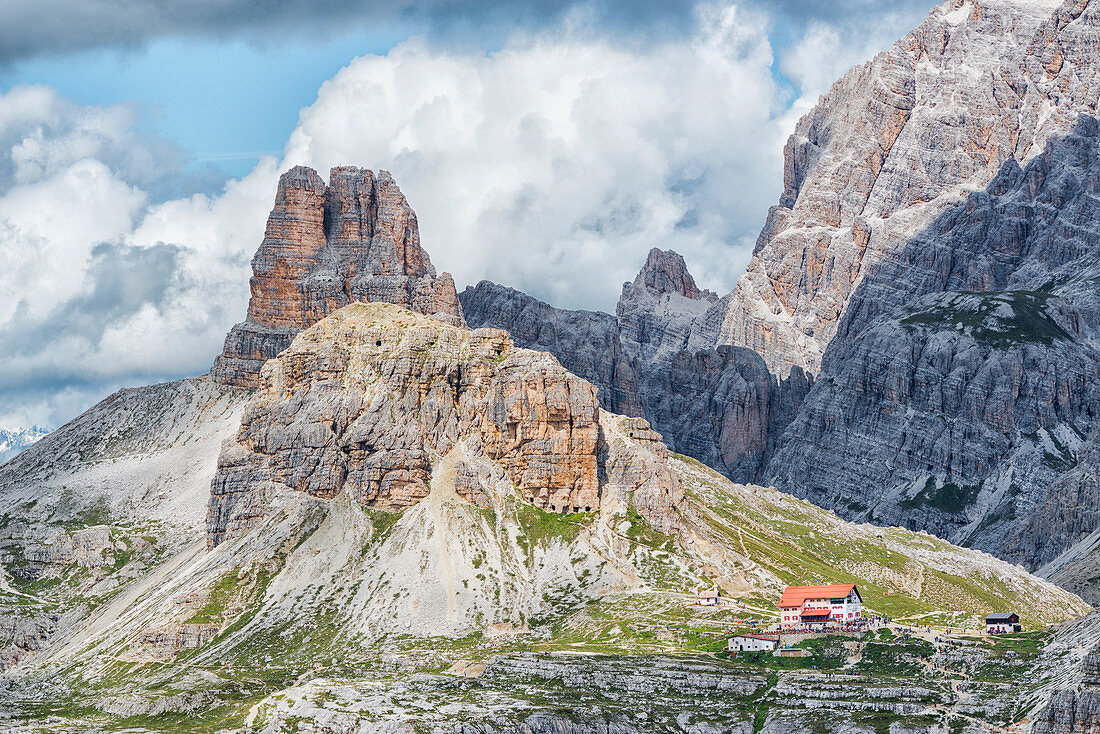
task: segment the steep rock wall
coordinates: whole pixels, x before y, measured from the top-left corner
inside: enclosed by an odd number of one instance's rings
[[[1099,527],[1086,485],[1096,473],[1095,452],[1085,451],[1085,441],[1100,410],[1100,352],[1095,347],[1100,319],[1100,227],[1095,192],[1100,174],[1100,124],[1086,115],[1064,136],[1053,139],[1023,168],[1009,159],[986,191],[972,192],[911,238],[895,257],[876,264],[854,292],[824,359],[817,383],[764,475],[770,482],[849,517],[903,524],[976,546],[1034,569],[1050,562]]]
[[[700,339],[747,346],[763,354],[771,370],[785,374],[795,364],[815,374],[852,294],[875,264],[895,258],[910,238],[970,191],[985,189],[1008,160],[1025,163],[1052,138],[1065,134],[1082,114],[1094,109],[1098,56],[1089,38],[1095,31],[1097,10],[1084,1],[1031,0],[950,0],[938,8],[915,30],[873,60],[848,72],[798,124],[785,149],[784,191],[762,230],[751,262],[735,291],[699,324]]]
[[[252,262],[251,296],[246,320],[232,328],[213,369],[214,377],[225,384],[256,386],[261,365],[288,347],[296,334],[346,304],[359,301],[394,303],[459,326],[464,322],[453,281],[448,273],[438,276],[426,252],[421,248],[416,215],[388,172],[346,167],[333,167],[327,186],[314,169],[298,165],[281,176],[273,209],[269,216],[265,236]]]
[[[268,363],[262,372],[263,388],[246,410],[237,438],[224,447],[211,491],[207,531],[210,546],[254,528],[266,512],[264,493],[273,487],[331,499],[343,489],[364,505],[397,511],[427,497],[435,463],[457,448],[468,460],[462,462],[463,486],[489,485],[496,480],[486,461],[499,463],[523,498],[553,513],[597,510],[601,499],[598,472],[599,410],[594,386],[567,372],[551,355],[515,348],[505,332],[491,329],[464,330],[386,304],[352,304],[300,334],[289,349]]]

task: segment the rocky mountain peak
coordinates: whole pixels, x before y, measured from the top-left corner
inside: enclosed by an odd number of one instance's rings
[[[332,167],[327,185],[314,169],[296,165],[280,177],[274,205],[268,219],[264,238],[252,262],[251,296],[246,320],[232,329],[212,372],[217,380],[228,384],[256,386],[261,365],[287,347],[296,333],[351,302],[391,302],[455,325],[465,324],[452,277],[447,272],[438,276],[421,244],[416,215],[389,172],[345,166]]]
[[[342,492],[366,506],[392,511],[410,507],[444,484],[477,506],[494,507],[514,487],[520,498],[544,510],[561,514],[598,511],[602,500],[600,476],[614,473],[600,454],[600,415],[595,386],[567,372],[551,354],[515,348],[507,333],[498,329],[461,329],[390,304],[360,303],[343,308],[299,334],[288,349],[264,365],[260,391],[246,411],[237,440],[224,448],[212,486],[208,520],[208,542],[212,547],[253,527],[264,517],[265,497],[280,490],[329,500]],[[643,478],[648,483],[659,477],[649,504],[656,527],[668,526],[672,507],[684,497],[678,483],[658,466]]]
[[[815,374],[854,292],[877,263],[895,259],[909,238],[932,224],[943,211],[990,184],[1007,161],[1023,166],[1053,138],[1066,134],[1082,114],[1095,114],[1100,59],[1091,40],[1100,8],[1084,0],[952,0],[933,10],[921,25],[871,61],[850,70],[797,125],[785,147],[784,192],[770,212],[747,271],[729,298],[705,324],[717,328],[717,341],[750,347],[763,355],[773,371],[785,374],[795,364]]]
[[[689,299],[698,299],[710,293],[699,289],[690,273],[682,256],[674,251],[652,248],[649,252],[645,263],[633,282],[635,288],[644,287],[658,294],[675,293]]]
[[[625,283],[615,312],[624,347],[631,357],[648,363],[666,362],[670,354],[683,349],[687,344],[695,321],[708,310],[717,297],[712,291],[699,289],[690,273],[682,256],[673,251],[653,248],[633,282]]]

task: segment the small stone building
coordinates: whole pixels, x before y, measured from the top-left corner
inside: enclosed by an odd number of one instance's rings
[[[985,619],[986,631],[990,634],[1003,634],[1007,633],[1020,632],[1022,629],[1017,613],[1006,612],[1004,613],[995,613],[987,615]]]
[[[701,606],[718,606],[721,594],[719,589],[716,587],[712,589],[701,591],[698,594],[696,603]]]
[[[743,634],[728,638],[727,649],[730,652],[742,652],[773,651],[777,648],[779,640],[778,635],[753,634]]]

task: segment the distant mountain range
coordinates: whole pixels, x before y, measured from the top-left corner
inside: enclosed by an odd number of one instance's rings
[[[29,428],[18,428],[12,429],[0,427],[0,464],[4,463],[49,433],[47,429],[36,426]]]

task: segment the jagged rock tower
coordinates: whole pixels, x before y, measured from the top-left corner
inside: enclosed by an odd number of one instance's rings
[[[246,320],[233,327],[225,341],[223,352],[215,361],[211,374],[221,383],[255,387],[262,364],[287,348],[296,334],[341,307],[357,301],[394,303],[454,325],[465,325],[452,277],[447,272],[437,276],[427,253],[421,248],[416,215],[389,173],[345,166],[331,168],[328,186],[310,167],[295,166],[281,176],[273,209],[269,215],[264,238],[252,262],[251,297]]]

